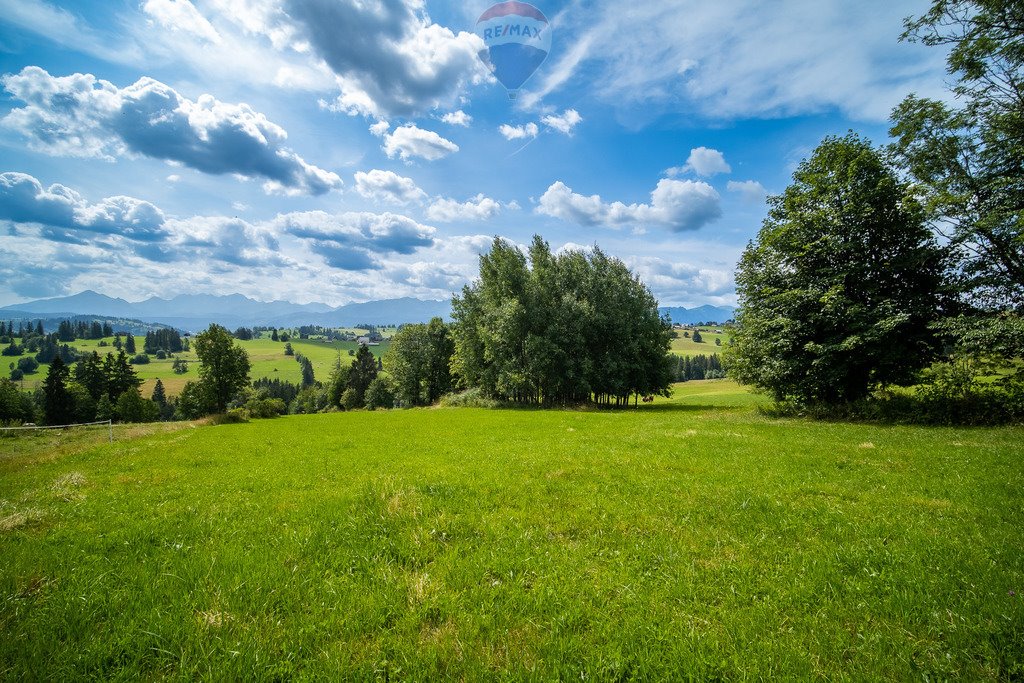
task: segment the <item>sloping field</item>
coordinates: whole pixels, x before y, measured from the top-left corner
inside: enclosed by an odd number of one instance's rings
[[[683,384],[676,398],[625,412],[445,409],[298,416],[227,426],[159,425],[124,429],[110,445],[100,433],[47,434],[0,441],[0,678],[101,679],[175,678],[482,679],[926,679],[1009,680],[1024,674],[1024,430],[881,427],[766,418],[752,408],[756,400],[726,380]]]

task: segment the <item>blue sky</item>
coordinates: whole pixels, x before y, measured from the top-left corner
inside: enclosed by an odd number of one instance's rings
[[[476,275],[478,255],[497,234],[524,245],[537,232],[556,249],[598,245],[639,272],[663,305],[735,304],[734,263],[765,217],[764,194],[783,191],[795,166],[826,136],[853,130],[884,143],[889,111],[908,93],[944,98],[944,56],[939,50],[898,42],[903,16],[924,12],[927,2],[830,2],[812,1],[534,2],[549,20],[552,42],[547,59],[512,101],[477,57],[476,18],[493,3],[408,0],[65,0],[0,0],[0,305],[92,289],[132,301],[181,293],[242,294],[261,300],[340,303],[404,296],[444,299]]]

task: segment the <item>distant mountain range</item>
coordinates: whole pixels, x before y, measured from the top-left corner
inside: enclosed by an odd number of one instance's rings
[[[200,294],[194,295],[183,294],[170,299],[154,297],[134,303],[88,290],[71,296],[37,300],[0,308],[0,317],[25,318],[52,318],[91,315],[127,318],[173,326],[188,331],[200,331],[213,322],[229,328],[260,325],[282,327],[296,327],[302,325],[318,325],[334,327],[349,327],[364,323],[381,325],[426,322],[434,317],[451,318],[450,301],[404,298],[349,304],[333,308],[323,303],[298,304],[282,301],[260,302],[238,294],[221,296]],[[674,323],[723,322],[734,315],[731,307],[700,306],[692,309],[681,307],[664,307],[660,309],[663,315],[668,314]]]
[[[38,300],[0,308],[0,317],[32,318],[89,315],[131,318],[168,325],[188,331],[200,331],[215,322],[229,328],[260,325],[283,327],[296,327],[302,325],[318,325],[336,327],[348,327],[360,324],[395,324],[425,322],[436,316],[448,319],[451,311],[450,302],[405,298],[350,304],[334,308],[322,303],[298,304],[282,301],[260,302],[238,294],[224,296],[183,294],[170,299],[154,297],[134,303],[88,290],[72,296]]]

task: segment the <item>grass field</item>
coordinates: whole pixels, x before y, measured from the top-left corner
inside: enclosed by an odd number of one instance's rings
[[[284,342],[274,342],[267,338],[234,342],[248,351],[251,364],[250,378],[276,378],[296,383],[301,383],[301,368],[292,356],[284,356]],[[189,362],[189,372],[179,375],[172,371],[173,359],[159,360],[153,355],[149,364],[133,366],[139,378],[144,381],[141,389],[143,397],[150,398],[157,378],[163,382],[167,396],[178,396],[186,381],[198,379],[198,359],[192,351],[175,355]],[[291,343],[295,352],[305,355],[312,362],[316,379],[323,381],[329,377],[339,352],[343,362],[350,363],[352,359],[347,352],[359,349],[356,342],[329,342],[313,339],[306,340],[292,339]],[[107,347],[99,347],[100,340],[77,340],[70,345],[84,352],[96,351],[102,356],[109,352],[116,352],[112,345],[112,337],[105,339]],[[48,364],[42,364],[38,371],[24,378],[23,386],[27,389],[40,385],[48,372]],[[370,346],[371,351],[379,358],[391,344],[387,339],[378,345]],[[19,357],[3,357],[7,364],[17,362]],[[141,353],[143,338],[137,338],[137,351]]]
[[[300,416],[221,427],[188,424],[121,427],[113,444],[101,433],[38,434],[0,440],[0,679],[302,678],[407,680],[470,679],[639,679],[1020,680],[1024,670],[1024,428],[950,429],[832,424],[763,417],[753,407],[760,400],[725,380],[682,384],[674,398],[626,411],[430,409]]]
[[[692,340],[693,329],[685,330],[690,333],[691,337],[687,338],[683,336],[683,330],[673,330],[679,335],[672,340],[671,352],[675,354],[685,356],[720,354],[725,350],[731,337],[729,333],[716,334],[712,331],[719,328],[699,328],[706,331],[701,331],[702,342],[698,343]],[[716,344],[715,339],[721,339],[722,346]]]

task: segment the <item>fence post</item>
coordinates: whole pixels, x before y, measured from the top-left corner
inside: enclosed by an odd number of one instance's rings
[[[111,443],[113,442],[112,423],[112,419],[108,419],[109,441]]]

